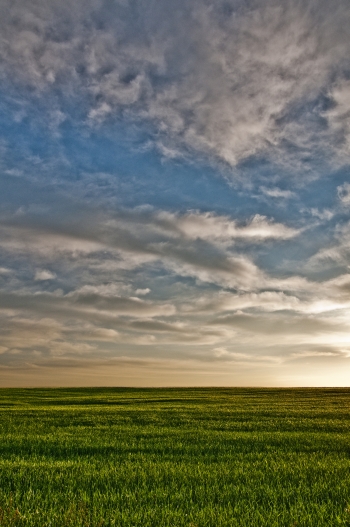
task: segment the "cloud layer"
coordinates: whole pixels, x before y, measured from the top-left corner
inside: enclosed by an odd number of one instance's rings
[[[3,227],[0,239],[2,250],[8,257],[22,262],[23,271],[11,272],[4,268],[4,275],[7,279],[0,294],[1,316],[4,326],[2,334],[1,363],[12,368],[28,363],[46,367],[55,359],[95,361],[97,355],[103,363],[118,355],[139,357],[148,356],[182,360],[184,352],[192,360],[207,362],[229,362],[240,368],[261,364],[282,366],[296,361],[330,357],[345,361],[350,354],[349,326],[346,313],[350,307],[349,275],[344,274],[334,279],[315,281],[296,274],[279,278],[257,264],[247,250],[269,243],[273,245],[284,243],[302,235],[300,231],[257,214],[244,223],[217,214],[192,211],[182,214],[142,208],[124,209],[108,218],[102,216],[87,233],[85,224],[68,228],[58,223],[44,230],[39,228],[31,215],[22,215],[15,225]],[[258,348],[252,347],[257,338],[259,342]]]
[[[74,0],[2,0],[0,7],[0,181],[0,373],[5,372],[8,384],[42,384],[44,376],[84,384],[343,384],[350,354],[349,323],[350,296],[349,177],[350,114],[349,39],[350,8],[346,0],[302,2],[269,0],[197,0],[170,2],[163,0]]]
[[[59,127],[69,116],[56,94],[83,102],[86,122],[93,127],[122,115],[129,120],[148,123],[156,133],[154,143],[166,157],[183,155],[183,148],[193,150],[222,161],[233,167],[257,155],[269,158],[293,172],[304,165],[310,169],[307,159],[315,155],[328,162],[334,159],[343,164],[349,152],[349,128],[348,124],[349,82],[347,78],[350,46],[347,33],[350,15],[347,2],[339,0],[331,6],[322,0],[314,0],[305,4],[287,1],[282,4],[274,0],[251,2],[232,1],[214,3],[207,1],[178,2],[171,6],[166,2],[107,2],[92,0],[71,3],[65,0],[44,2],[31,0],[27,1],[2,2],[0,55],[2,60],[2,77],[9,82],[21,83],[23,88],[30,86],[35,97],[48,97],[47,113],[51,126]],[[18,110],[18,120],[25,116],[28,108],[23,104]]]

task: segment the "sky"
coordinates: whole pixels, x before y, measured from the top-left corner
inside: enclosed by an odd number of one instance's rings
[[[348,0],[176,0],[0,0],[0,386],[350,386],[350,5]]]

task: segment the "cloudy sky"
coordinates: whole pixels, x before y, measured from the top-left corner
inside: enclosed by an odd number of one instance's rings
[[[282,386],[350,385],[350,351],[350,6],[348,0],[176,0],[0,0],[0,180],[0,386],[114,385],[127,386],[211,385]]]

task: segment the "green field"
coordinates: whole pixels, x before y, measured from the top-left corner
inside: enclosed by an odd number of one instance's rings
[[[203,527],[239,526],[250,527],[329,527],[350,524],[350,389],[51,389],[1,389],[0,397],[0,525],[41,526]]]

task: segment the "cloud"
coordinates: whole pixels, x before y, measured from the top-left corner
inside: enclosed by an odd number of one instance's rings
[[[107,314],[120,313],[125,316],[129,315],[146,316],[150,317],[155,316],[167,316],[175,314],[175,308],[172,304],[164,303],[160,305],[153,302],[142,300],[136,297],[131,297],[127,298],[114,295],[102,295],[88,290],[84,287],[79,290],[73,291],[67,295],[67,299],[71,299],[74,307],[78,307],[78,310],[87,311],[91,310]]]
[[[71,227],[70,232],[66,232],[64,225],[57,225],[52,228],[44,228],[40,225],[30,224],[31,217],[23,216],[23,224],[28,220],[29,225],[4,225],[0,227],[0,244],[3,249],[13,254],[19,254],[23,253],[40,255],[45,258],[52,259],[62,254],[67,253],[74,255],[88,254],[93,252],[97,252],[104,248],[104,244],[94,238],[94,232],[88,238],[82,229],[78,229],[74,233],[74,226]]]
[[[312,216],[317,218],[323,221],[328,221],[332,219],[334,217],[335,213],[332,211],[327,209],[321,210],[320,210],[316,208],[311,208],[310,211],[309,211]]]
[[[143,288],[145,289],[136,289],[135,294],[138,296],[142,296],[146,295],[152,291],[148,288]]]
[[[268,188],[263,186],[260,186],[260,191],[265,195],[269,197],[286,199],[290,199],[296,196],[297,195],[293,192],[289,190],[283,190],[277,187]]]
[[[9,275],[13,273],[13,270],[10,269],[5,267],[0,267],[0,275]]]
[[[56,274],[48,270],[37,270],[35,274],[34,280],[37,281],[41,281],[52,280],[56,278]]]
[[[335,263],[346,268],[348,265],[350,254],[350,237],[349,232],[350,222],[336,224],[334,235],[329,243],[311,256],[307,264],[311,268],[323,268],[327,265],[329,267],[333,267]]]
[[[225,288],[237,288],[241,290],[254,289],[264,282],[264,273],[248,258],[244,256],[232,256],[208,251],[198,250],[195,246],[190,248],[181,248],[170,251],[164,255],[163,261],[163,265],[178,276],[191,277],[196,278],[199,282],[215,284]]]
[[[345,182],[343,185],[337,187],[338,195],[339,198],[341,202],[345,205],[346,205],[350,204],[350,184]]]
[[[237,239],[249,241],[256,240],[256,241],[270,239],[288,239],[297,236],[300,231],[272,221],[265,216],[257,214],[247,223],[240,226],[237,222],[226,216],[220,216],[213,213],[202,213],[195,211],[181,215],[165,212],[161,212],[156,215],[156,219],[163,228],[177,232],[190,239],[201,239],[213,242],[220,241],[228,244]]]
[[[315,350],[311,350],[299,351],[292,354],[292,358],[299,359],[303,359],[313,357],[333,357],[342,356],[342,353],[338,350],[334,349],[330,349],[325,346],[324,349]]]
[[[17,294],[1,292],[0,297],[0,303],[3,309],[11,310],[15,313],[30,312],[37,314],[50,316],[54,319],[61,320],[71,316],[76,319],[96,321],[102,320],[111,322],[120,316],[141,317],[151,318],[152,317],[166,317],[174,315],[176,311],[175,306],[167,302],[159,303],[147,301],[132,297],[106,296],[81,290],[76,290],[64,295],[60,292],[48,293]]]
[[[251,355],[244,353],[238,353],[230,351],[223,347],[218,347],[213,349],[214,356],[218,358],[222,358],[226,360],[243,361],[248,361],[254,359]]]
[[[215,325],[225,325],[236,328],[256,334],[274,335],[275,338],[282,333],[286,339],[291,336],[296,339],[298,335],[306,334],[311,339],[313,335],[321,335],[329,332],[338,334],[340,332],[346,333],[345,328],[334,322],[330,322],[323,319],[319,319],[312,316],[307,317],[301,316],[286,317],[283,315],[273,317],[264,315],[257,315],[238,311],[233,314],[225,315],[213,320],[211,323]]]
[[[350,112],[350,81],[344,78],[340,78],[329,88],[332,103],[331,107],[325,112],[331,130],[334,138],[335,146],[346,163],[350,152],[350,126],[349,122]]]
[[[215,313],[251,309],[258,309],[264,312],[269,312],[285,310],[300,311],[306,307],[305,303],[295,296],[289,295],[279,291],[266,291],[259,293],[243,293],[237,294],[221,291],[218,293],[207,296],[202,296],[195,300],[190,308],[190,306],[184,309],[192,309],[198,312]]]

